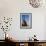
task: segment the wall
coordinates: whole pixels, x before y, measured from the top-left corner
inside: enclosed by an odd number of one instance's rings
[[[44,33],[44,37],[46,40],[46,14],[45,16],[45,20],[44,18],[45,22],[44,27],[45,25],[44,31],[45,29]]]
[[[28,37],[32,37],[35,33],[36,34],[38,39],[40,40],[44,40],[45,38],[45,33],[44,35],[45,31],[45,27],[44,29],[45,25],[45,18],[46,12],[45,14],[46,10],[45,8],[32,8],[30,5],[28,0],[0,0],[0,17],[6,16],[7,17],[12,17],[13,19],[12,25],[10,29],[10,31],[8,31],[8,35],[9,33],[10,37],[13,37],[13,39],[20,40],[28,40],[30,38]],[[20,13],[32,13],[32,29],[20,29]],[[4,38],[3,39],[5,38],[1,36],[0,36],[0,39]],[[1,31],[0,34],[3,35],[1,33],[5,34]]]

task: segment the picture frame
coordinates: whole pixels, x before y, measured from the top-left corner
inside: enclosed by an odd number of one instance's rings
[[[23,29],[32,29],[32,13],[20,13],[20,28]]]

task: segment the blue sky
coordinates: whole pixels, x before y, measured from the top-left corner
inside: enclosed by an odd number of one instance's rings
[[[22,15],[22,20],[30,21],[29,20],[29,15]]]

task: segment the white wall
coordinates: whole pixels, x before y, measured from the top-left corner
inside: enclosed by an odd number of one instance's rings
[[[44,37],[46,40],[46,14],[45,16],[45,20],[44,18],[45,22],[44,27],[45,25],[44,31],[45,29],[44,33]]]
[[[28,0],[0,0],[0,15],[1,17],[5,16],[8,17],[12,17],[13,19],[12,25],[10,31],[7,32],[10,34],[10,37],[15,37],[14,38],[14,39],[19,40],[26,40],[30,38],[28,37],[32,37],[35,33],[36,34],[38,39],[40,40],[44,40],[46,38],[44,37],[46,33],[45,32],[45,27],[44,29],[45,25],[45,18],[46,12],[45,14],[46,10],[45,8],[32,8],[30,5]],[[32,29],[20,29],[20,13],[32,13]],[[2,36],[0,36],[0,39],[2,39]],[[0,34],[3,35],[1,34],[2,32],[1,30]],[[44,33],[45,33],[45,34],[44,35]],[[12,35],[13,36],[11,36],[11,35]]]

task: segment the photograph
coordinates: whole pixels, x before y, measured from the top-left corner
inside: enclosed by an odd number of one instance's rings
[[[20,28],[23,29],[32,29],[32,13],[20,13]]]

